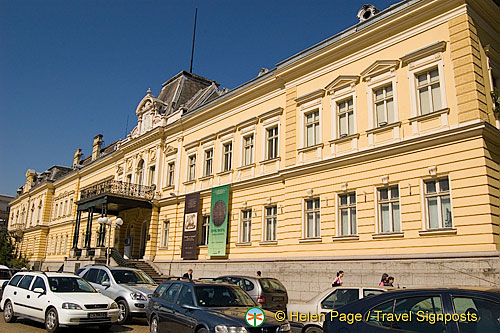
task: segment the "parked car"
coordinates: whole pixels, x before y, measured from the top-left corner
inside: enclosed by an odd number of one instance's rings
[[[139,269],[120,267],[110,267],[102,265],[94,265],[92,266],[87,266],[79,270],[78,274],[90,283],[96,289],[116,302],[120,310],[120,315],[118,319],[118,324],[124,324],[131,316],[140,316],[144,317],[148,300],[158,285],[146,273]]]
[[[99,293],[89,284],[77,275],[66,273],[25,272],[14,274],[5,288],[0,304],[4,311],[3,315],[5,322],[10,323],[15,321],[18,316],[46,323],[45,324],[46,331],[55,332],[62,326],[97,325],[102,329],[106,330],[118,320],[119,312],[118,305],[111,299]]]
[[[167,281],[158,286],[148,304],[147,311],[147,317],[151,333],[201,333],[224,332],[245,333],[249,332],[282,333],[290,333],[290,324],[286,321],[279,322],[274,318],[274,313],[264,310],[265,319],[261,326],[253,328],[248,325],[245,319],[247,311],[251,308],[257,306],[254,300],[243,290],[237,286],[227,283],[195,280],[194,281],[180,279]]]
[[[315,320],[311,321],[298,320],[297,315],[299,313],[326,314],[333,310],[362,298],[379,294],[387,290],[380,287],[358,287],[354,286],[344,287],[338,287],[330,288],[322,292],[307,302],[303,303],[291,303],[287,305],[287,317],[295,327],[300,327],[302,333],[318,333],[322,332],[322,321]]]
[[[429,288],[427,289],[408,289],[388,291],[373,297],[364,298],[343,307],[333,312],[334,317],[327,314],[323,326],[323,331],[329,333],[338,332],[363,333],[391,332],[460,333],[467,333],[500,332],[500,289],[464,288]]]
[[[288,294],[286,289],[280,281],[274,278],[251,277],[247,276],[231,275],[217,277],[216,280],[225,281],[237,285],[244,290],[264,309],[272,311],[280,311],[278,310],[286,311],[286,307],[288,302]]]
[[[5,284],[9,281],[12,276],[11,270],[6,266],[2,265],[0,265],[0,299],[3,292],[4,284]]]

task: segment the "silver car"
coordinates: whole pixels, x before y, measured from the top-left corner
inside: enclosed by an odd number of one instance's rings
[[[109,297],[117,303],[120,310],[118,324],[124,324],[131,316],[145,316],[146,309],[148,301],[157,286],[153,280],[145,273],[139,269],[120,267],[110,267],[102,265],[91,265],[78,270],[77,274],[89,282],[93,287],[104,295]]]

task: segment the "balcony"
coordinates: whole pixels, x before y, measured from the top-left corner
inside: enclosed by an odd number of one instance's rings
[[[24,223],[12,223],[12,224],[8,226],[8,230],[9,234],[16,238],[21,238],[23,234],[26,227]]]
[[[153,199],[154,194],[155,190],[155,185],[147,186],[125,182],[113,180],[111,179],[97,182],[90,185],[86,187],[81,190],[80,201],[84,201],[103,195],[116,195],[125,197],[138,198],[149,200]]]

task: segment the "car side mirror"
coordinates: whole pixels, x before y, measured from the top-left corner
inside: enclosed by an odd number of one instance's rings
[[[36,288],[32,291],[39,294],[39,296],[44,295],[46,293],[44,289],[42,288],[38,288],[40,287]]]
[[[110,287],[110,282],[108,281],[103,281],[101,284],[102,286],[108,288],[106,287]]]

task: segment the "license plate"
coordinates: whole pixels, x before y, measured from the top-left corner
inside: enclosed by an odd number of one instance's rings
[[[284,301],[284,298],[282,297],[273,297],[272,300],[276,302],[280,302]]]
[[[93,312],[88,314],[88,318],[94,319],[97,318],[104,318],[108,315],[107,314],[106,312]]]

